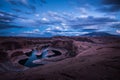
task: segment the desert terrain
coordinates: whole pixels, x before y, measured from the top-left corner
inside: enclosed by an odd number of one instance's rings
[[[35,38],[15,37],[0,37],[0,80],[120,80],[120,38],[118,37],[82,37],[84,36],[78,37],[64,37],[57,36],[59,37],[45,38]],[[33,60],[29,63],[33,65],[34,66],[26,65],[25,65],[29,59],[30,61],[31,59]],[[36,59],[31,58],[31,54],[32,55],[34,55],[32,57],[36,57]],[[33,52],[36,51],[38,52]]]

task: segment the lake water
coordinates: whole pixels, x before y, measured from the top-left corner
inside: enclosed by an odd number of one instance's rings
[[[43,53],[39,56],[36,56],[36,54],[38,51],[37,50],[33,50],[29,56],[29,58],[22,60],[19,61],[19,63],[27,67],[34,67],[46,64],[46,62],[41,62],[41,64],[36,64],[32,62],[35,60],[41,59],[54,57],[62,54],[58,51],[52,50],[55,54],[54,54],[50,56],[45,56],[48,54],[48,50],[47,49],[43,49],[42,52]]]
[[[25,66],[30,67],[35,67],[41,65],[45,65],[43,64],[36,64],[32,62],[35,60],[42,59],[43,58],[47,58],[47,56],[46,56],[48,52],[46,49],[42,51],[42,55],[41,55],[38,57],[36,56],[37,50],[33,50],[31,53],[31,54],[28,59],[20,60],[19,63]]]

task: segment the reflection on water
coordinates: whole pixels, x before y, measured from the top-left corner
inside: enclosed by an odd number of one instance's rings
[[[49,63],[45,61],[42,61],[38,64],[33,63],[33,61],[40,59],[50,58],[53,57],[61,55],[62,54],[58,51],[54,50],[52,50],[53,54],[54,52],[55,54],[47,56],[48,52],[48,50],[47,49],[43,49],[42,52],[42,54],[38,56],[35,55],[39,52],[37,50],[33,50],[30,54],[29,52],[29,58],[22,60],[19,61],[19,63],[25,66],[30,67],[34,67],[42,65]]]
[[[48,52],[47,49],[43,50],[41,59],[42,58],[47,58],[47,56],[45,56],[49,53]]]
[[[46,56],[48,52],[47,49],[43,49],[45,50],[42,50],[42,54],[38,57],[37,58],[36,54],[38,51],[37,50],[33,50],[31,53],[31,54],[28,59],[20,60],[19,63],[25,66],[29,67],[33,67],[41,65],[44,65],[44,63],[40,64],[37,64],[33,63],[33,61],[38,59],[47,58],[47,56]]]
[[[35,50],[31,52],[33,53],[31,55],[25,63],[24,66],[32,67],[37,66],[39,65],[37,64],[35,64],[31,62],[38,59],[36,55],[34,55],[38,52]]]

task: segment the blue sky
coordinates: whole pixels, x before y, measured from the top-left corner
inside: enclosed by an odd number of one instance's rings
[[[112,34],[120,35],[120,0],[1,0],[0,3],[0,36],[18,36],[37,37],[48,37],[60,35],[61,36],[77,36],[87,34],[93,32],[106,32]]]

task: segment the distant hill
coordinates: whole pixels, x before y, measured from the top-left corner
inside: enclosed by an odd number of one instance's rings
[[[82,36],[95,37],[120,37],[119,35],[114,35],[109,33],[103,32],[94,32],[90,33],[82,35]]]

